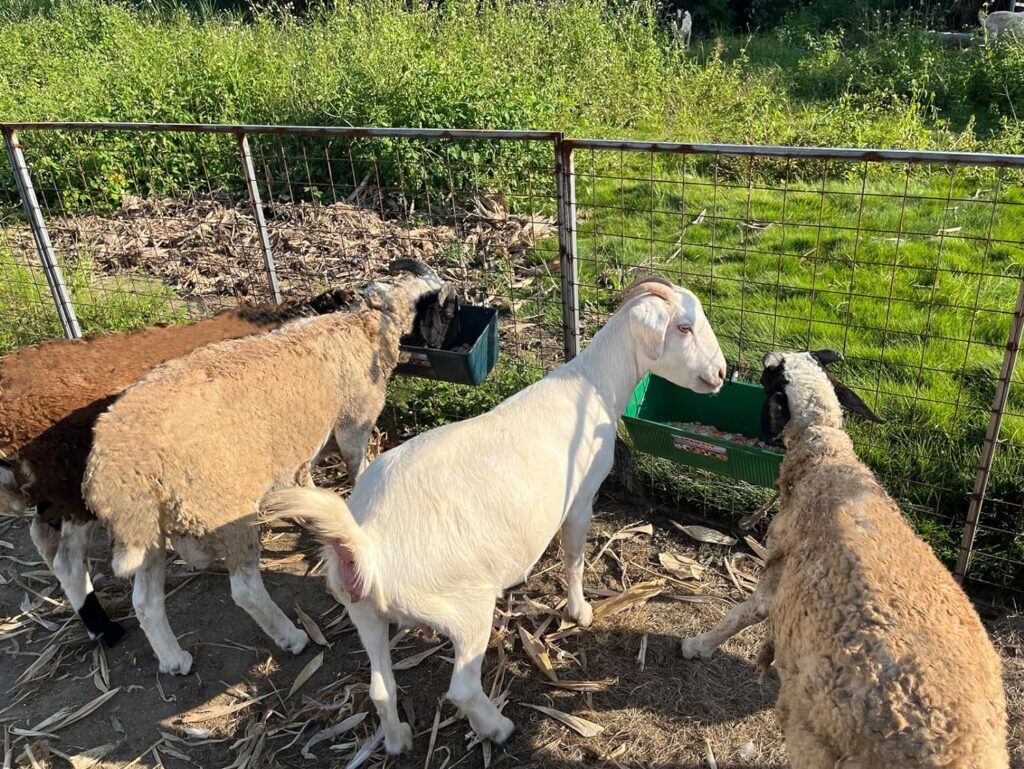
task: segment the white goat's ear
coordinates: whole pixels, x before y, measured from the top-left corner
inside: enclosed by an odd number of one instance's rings
[[[652,295],[635,303],[629,310],[629,320],[631,333],[646,356],[655,361],[661,357],[664,347],[665,339],[671,318],[671,311],[667,303],[659,297]]]

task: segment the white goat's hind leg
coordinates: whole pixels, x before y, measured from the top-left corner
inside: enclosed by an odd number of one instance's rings
[[[757,589],[748,600],[733,607],[718,625],[711,630],[694,637],[682,639],[682,654],[685,659],[708,658],[723,643],[737,633],[746,628],[762,621],[768,616],[771,597],[774,591],[774,581],[771,574],[765,572]]]
[[[165,585],[166,553],[161,541],[161,546],[147,551],[141,565],[135,572],[133,603],[138,620],[159,662],[159,670],[164,673],[185,675],[191,671],[192,656],[181,648],[168,623],[165,608]]]
[[[447,695],[449,699],[466,714],[473,729],[481,739],[489,739],[498,746],[503,746],[514,731],[514,723],[503,716],[481,687],[482,664],[490,635],[494,608],[493,598],[475,608],[462,602],[456,626],[450,629],[455,658],[453,673]]]
[[[100,639],[108,646],[114,646],[124,633],[123,626],[110,620],[94,593],[88,569],[88,551],[95,522],[77,523],[71,520],[65,520],[58,536],[57,548],[50,565],[71,605],[83,622],[91,638]],[[38,533],[35,529],[36,521],[40,522],[42,527],[53,528],[35,518],[33,522],[33,540],[37,539]],[[49,548],[52,544],[52,538],[47,533],[42,547]]]
[[[411,748],[413,740],[411,727],[399,720],[397,708],[397,688],[392,671],[388,632],[388,621],[371,605],[365,602],[347,604],[350,618],[357,630],[370,662],[371,676],[369,693],[377,711],[385,734],[385,750],[392,755],[397,755]]]
[[[584,555],[587,535],[592,515],[592,500],[584,504],[576,503],[570,511],[561,529],[561,541],[567,578],[567,614],[582,627],[590,626],[593,618],[592,606],[585,600],[582,580],[585,567],[585,559]]]
[[[273,601],[267,591],[261,577],[259,569],[258,549],[254,559],[234,566],[230,571],[231,595],[236,604],[246,611],[271,639],[283,650],[298,654],[304,650],[308,643],[308,634],[294,625]]]

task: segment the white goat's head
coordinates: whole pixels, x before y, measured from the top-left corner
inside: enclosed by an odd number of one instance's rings
[[[642,370],[651,372],[677,385],[702,393],[718,392],[726,377],[726,363],[717,339],[697,297],[691,292],[657,276],[647,276],[637,280],[625,290],[621,309],[628,314],[629,326],[636,343],[638,361]]]

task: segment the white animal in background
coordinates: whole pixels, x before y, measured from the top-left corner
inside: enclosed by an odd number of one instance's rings
[[[979,20],[985,36],[990,43],[995,43],[1004,35],[1024,37],[1024,12],[997,11],[986,15],[983,11],[979,11]]]
[[[617,425],[638,382],[648,371],[702,394],[720,390],[727,370],[721,348],[696,296],[658,277],[639,280],[626,290],[622,304],[582,353],[481,416],[433,429],[380,456],[359,478],[347,503],[332,492],[293,488],[267,496],[263,506],[268,513],[301,519],[324,541],[329,589],[347,606],[372,665],[370,692],[382,722],[387,752],[395,754],[412,747],[411,727],[399,720],[389,647],[388,622],[427,626],[452,639],[455,661],[448,697],[467,715],[476,734],[502,745],[515,729],[483,692],[480,671],[490,635],[496,599],[506,588],[524,581],[553,538],[560,531],[568,584],[567,615],[584,627],[592,622],[592,608],[583,595],[584,548],[595,496],[612,466]]]
[[[843,424],[842,405],[870,419],[878,420],[862,400],[828,373],[825,366],[843,356],[825,349],[819,352],[773,353],[766,357],[762,381],[767,397],[764,415],[766,433],[783,437],[787,450],[780,470],[780,510],[768,529],[766,566],[754,595],[732,609],[716,628],[682,642],[684,657],[709,657],[720,644],[744,628],[768,619],[767,639],[757,662],[763,674],[774,659],[781,684],[776,709],[793,769],[1005,769],[1009,766],[1005,699],[1002,688],[999,659],[971,602],[925,542],[916,536],[895,503],[856,454]]]
[[[157,368],[131,388],[97,420],[83,484],[84,499],[110,533],[114,546],[113,568],[119,576],[135,575],[134,606],[140,623],[156,655],[162,672],[187,674],[193,658],[181,648],[168,623],[164,605],[165,541],[168,537],[181,558],[200,568],[215,558],[225,559],[233,598],[280,648],[298,654],[309,641],[270,598],[259,574],[260,542],[256,522],[259,503],[268,491],[309,481],[308,466],[333,434],[353,479],[365,468],[368,437],[385,402],[387,382],[398,360],[400,338],[412,332],[448,293],[433,269],[413,260],[399,260],[391,266],[411,273],[391,284],[371,283],[355,293],[352,310],[296,320],[269,334],[211,345]]]
[[[691,14],[687,11],[678,10],[676,14],[676,18],[672,23],[674,37],[684,50],[689,50],[692,27],[692,19]]]

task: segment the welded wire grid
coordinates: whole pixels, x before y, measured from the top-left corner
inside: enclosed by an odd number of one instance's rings
[[[0,354],[47,337],[61,335],[61,328],[25,217],[20,197],[15,186],[11,165],[6,152],[0,155],[0,221]]]
[[[583,333],[590,337],[602,324],[637,269],[656,272],[687,285],[700,296],[731,367],[742,380],[757,382],[764,353],[774,350],[837,348],[847,359],[835,372],[887,421],[880,427],[849,419],[859,453],[873,467],[923,535],[952,567],[956,561],[1024,264],[1024,204],[1018,172],[988,168],[775,157],[738,157],[714,152],[668,153],[592,148],[576,148],[577,234]],[[1000,588],[1023,584],[1024,490],[1024,395],[1019,367],[1002,429],[969,577]],[[769,499],[769,492],[660,461],[649,466],[648,480],[675,492],[682,505],[711,516],[749,513]]]
[[[275,294],[299,296],[380,277],[395,257],[421,258],[458,286],[468,302],[499,308],[502,359],[484,387],[476,388],[395,378],[383,424],[397,439],[443,421],[477,414],[563,360],[565,339],[560,268],[572,254],[557,242],[559,224],[576,235],[580,318],[585,340],[601,326],[638,270],[655,271],[691,287],[702,299],[734,372],[756,382],[763,353],[778,349],[836,348],[847,356],[838,374],[888,421],[881,427],[849,421],[860,453],[874,468],[921,532],[951,565],[956,562],[1024,262],[1020,171],[909,162],[758,154],[739,156],[711,148],[638,151],[575,140],[575,221],[555,182],[557,141],[473,138],[424,133],[327,135],[284,129],[246,131],[247,170],[240,127],[226,132],[23,130],[18,133],[69,294],[84,332],[200,317],[240,301],[271,302]],[[1019,366],[1003,421],[969,571],[971,581],[1006,588],[1024,577],[1024,393]],[[61,329],[16,192],[5,176],[0,191],[0,286],[4,349],[60,335]],[[678,497],[681,509],[716,516],[745,514],[768,500],[768,491],[659,462],[643,462],[647,480]]]

